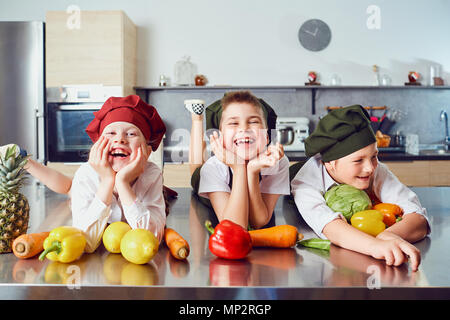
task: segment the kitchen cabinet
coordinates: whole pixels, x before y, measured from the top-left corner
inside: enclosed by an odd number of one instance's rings
[[[421,160],[419,161],[400,161],[384,162],[389,168],[398,178],[403,183],[408,186],[426,187],[427,186],[450,186],[450,160]]]
[[[73,16],[77,13],[68,13],[64,11],[48,11],[46,15],[46,77],[47,87],[60,87],[64,85],[95,84],[102,84],[106,86],[119,86],[123,88],[123,95],[133,94],[136,83],[136,38],[137,30],[135,25],[123,11],[80,11],[78,16]],[[79,23],[70,23],[74,19],[79,19]]]
[[[429,167],[429,161],[397,161],[395,162],[384,162],[389,168],[397,177],[402,183],[408,186],[430,186]]]
[[[190,181],[191,181],[190,164],[164,164],[164,169],[163,173],[164,183],[167,187],[174,188],[180,187],[181,188],[188,188],[192,187]]]

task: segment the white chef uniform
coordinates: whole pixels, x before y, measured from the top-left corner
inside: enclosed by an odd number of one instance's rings
[[[317,154],[306,162],[293,179],[291,183],[292,193],[296,205],[300,213],[305,221],[320,238],[327,239],[323,232],[323,228],[330,222],[338,218],[345,219],[342,213],[335,212],[327,206],[324,197],[327,190],[338,183],[331,178],[321,160],[320,154]],[[385,164],[379,162],[374,174],[372,187],[374,193],[379,200],[385,203],[393,203],[398,205],[404,210],[404,215],[415,212],[422,215],[427,219],[428,225],[428,234],[430,231],[430,225],[426,213],[426,209],[422,207],[416,194],[411,190],[399,181],[397,177],[391,172]]]
[[[73,226],[82,230],[87,238],[86,251],[91,253],[97,248],[100,243],[104,229],[108,223],[119,221],[126,221],[132,229],[139,228],[147,229],[153,233],[160,242],[163,237],[166,220],[165,205],[163,194],[163,182],[162,173],[158,166],[151,162],[147,162],[145,170],[137,179],[132,188],[136,196],[135,202],[129,206],[122,205],[116,193],[113,194],[112,201],[108,206],[101,201],[96,195],[100,183],[99,176],[95,170],[87,163],[82,164],[75,174],[72,184],[71,193],[72,221]]]

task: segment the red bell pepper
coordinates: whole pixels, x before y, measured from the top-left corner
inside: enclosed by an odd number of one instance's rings
[[[250,235],[246,229],[235,223],[229,220],[223,220],[213,229],[210,221],[206,220],[205,225],[208,230],[212,234],[209,239],[209,248],[212,253],[220,258],[231,259],[241,259],[247,256],[247,255],[252,249],[252,243]]]

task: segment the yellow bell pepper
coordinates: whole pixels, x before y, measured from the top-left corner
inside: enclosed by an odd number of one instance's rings
[[[351,218],[351,225],[359,230],[376,237],[380,233],[385,230],[385,225],[383,221],[384,216],[380,211],[376,210],[366,210],[355,213]]]
[[[49,236],[45,239],[43,244],[44,250],[38,259],[42,261],[46,257],[50,260],[65,263],[69,263],[75,261],[83,254],[86,244],[86,240],[82,231],[74,227],[66,226],[62,226],[54,229],[50,232]]]

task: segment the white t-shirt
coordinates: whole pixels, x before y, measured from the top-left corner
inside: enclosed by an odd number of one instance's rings
[[[342,213],[334,211],[326,205],[324,195],[329,188],[338,183],[331,178],[321,160],[321,155],[316,155],[308,160],[299,171],[291,182],[292,192],[293,197],[299,211],[305,221],[320,238],[327,239],[323,232],[323,228],[330,222],[335,219],[340,218],[344,219]],[[375,195],[381,202],[388,203],[394,203],[400,206],[403,210],[405,215],[410,213],[414,213],[422,214],[428,220],[426,213],[426,209],[422,207],[416,194],[411,190],[399,181],[397,177],[390,171],[386,165],[380,162],[377,167],[374,174],[372,188]]]
[[[208,192],[232,192],[229,186],[230,178],[229,167],[219,160],[216,156],[211,156],[202,166],[200,172],[200,180],[198,194],[203,197],[208,198]],[[289,172],[289,159],[284,155],[273,167],[261,169],[260,193],[287,195],[290,195]]]
[[[108,206],[101,201],[96,195],[100,182],[97,172],[87,163],[82,164],[75,174],[72,184],[71,191],[72,225],[82,230],[85,234],[87,242],[86,249],[87,252],[92,252],[97,248],[100,243],[104,229],[108,223],[119,221],[126,221],[132,229],[140,228],[147,229],[153,233],[161,243],[163,235],[166,221],[165,204],[163,193],[163,182],[162,173],[158,166],[151,162],[147,162],[146,168],[133,185],[132,188],[136,196],[136,200],[132,205],[128,206],[122,205],[120,199],[116,193],[113,192],[112,203]]]

